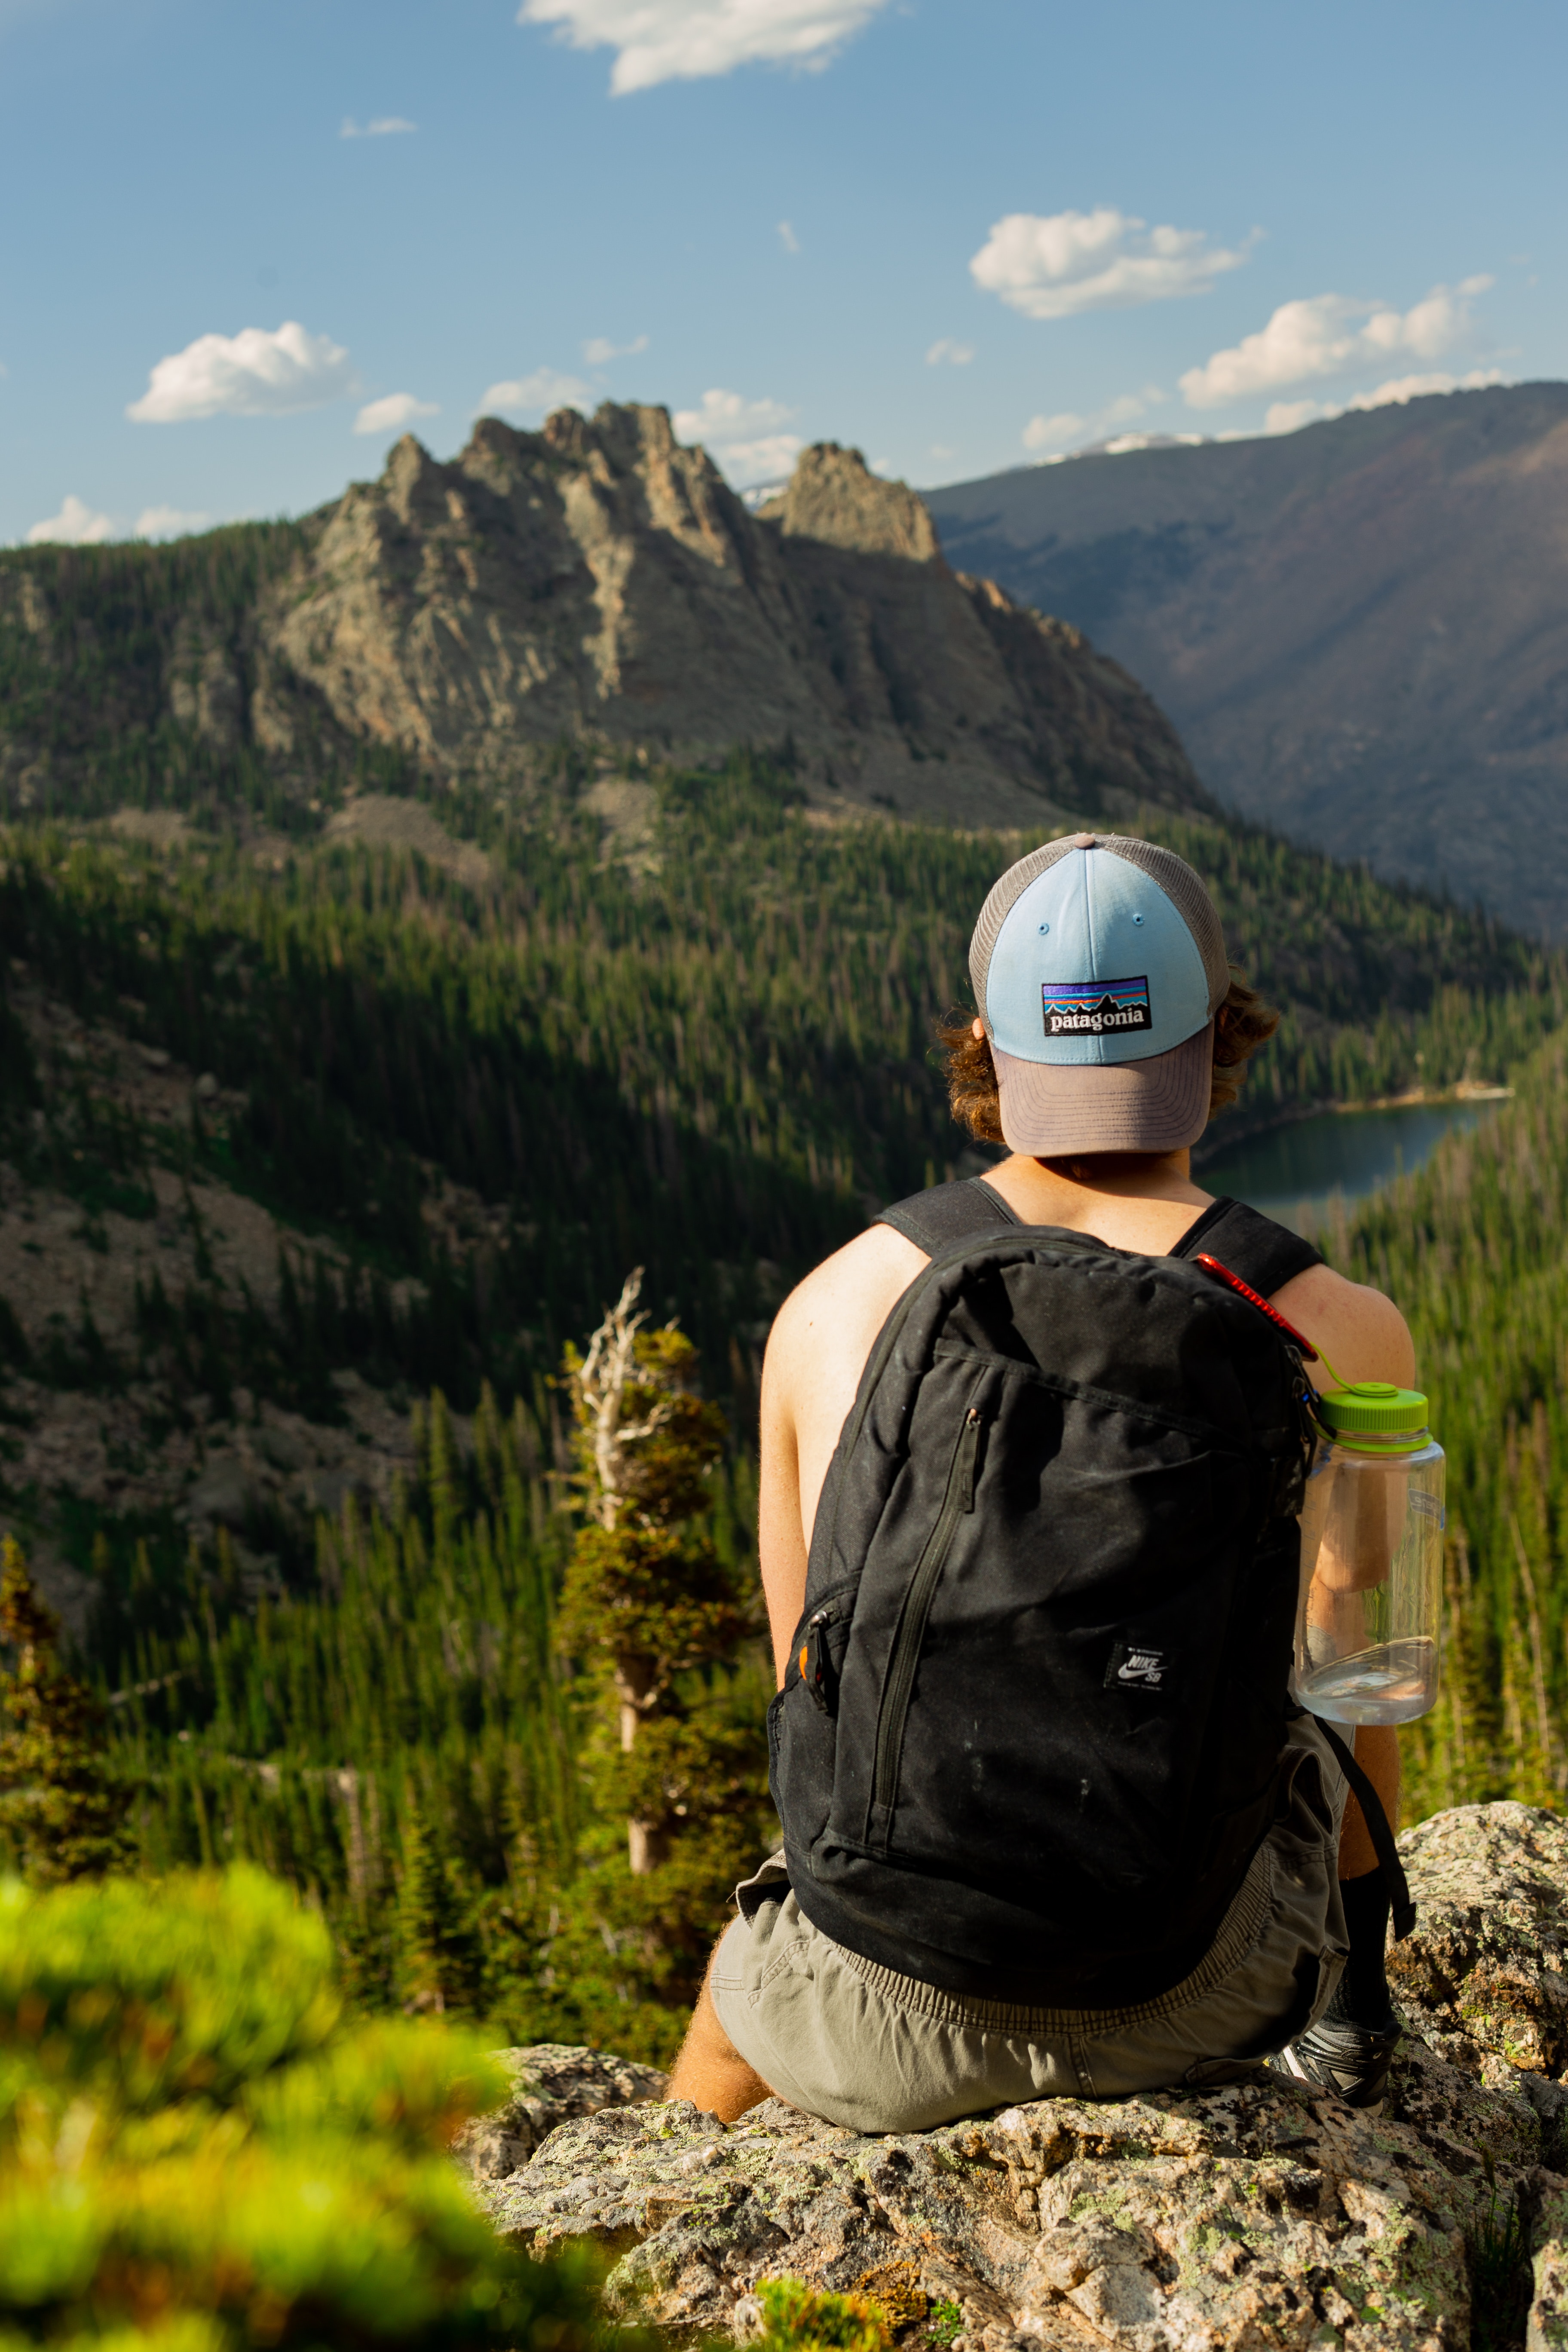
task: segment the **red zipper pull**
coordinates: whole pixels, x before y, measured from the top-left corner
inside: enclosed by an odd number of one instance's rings
[[[1308,1360],[1323,1360],[1310,1341],[1244,1281],[1211,1255],[1200,1253],[1193,1261],[1208,1274],[1221,1281],[1261,1312],[1297,1346]]]

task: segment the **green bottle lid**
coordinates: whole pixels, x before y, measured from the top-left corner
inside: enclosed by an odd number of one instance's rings
[[[1357,1435],[1413,1439],[1425,1433],[1429,1402],[1425,1394],[1382,1382],[1361,1382],[1320,1392],[1316,1416],[1326,1429],[1352,1442]]]

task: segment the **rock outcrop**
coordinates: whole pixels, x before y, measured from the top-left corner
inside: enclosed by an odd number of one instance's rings
[[[1417,1932],[1390,1951],[1389,1978],[1410,2024],[1446,2062],[1493,2088],[1524,2087],[1543,2100],[1542,2083],[1554,2087],[1568,2074],[1568,1821],[1514,1802],[1445,1811],[1405,1833],[1400,1845],[1421,1910]],[[1543,2101],[1548,2107],[1568,2106],[1568,2087]]]
[[[1372,2119],[1265,2072],[1227,2085],[1102,2105],[1047,2099],[927,2132],[868,2137],[822,2124],[773,2099],[728,2128],[685,2102],[613,2104],[620,2063],[558,2050],[511,2053],[520,2082],[595,2065],[603,2103],[552,2129],[531,2156],[479,2162],[477,2189],[499,2229],[535,2248],[586,2240],[616,2258],[605,2289],[612,2306],[680,2337],[754,2332],[758,2280],[781,2273],[875,2295],[896,2323],[901,2346],[982,2352],[1115,2346],[1131,2352],[1235,2352],[1337,2344],[1349,2352],[1459,2352],[1472,2341],[1473,2295],[1485,2294],[1486,2343],[1522,2343],[1528,2305],[1531,2352],[1568,2343],[1568,1982],[1560,1970],[1568,1928],[1568,1823],[1510,1803],[1457,1810],[1422,1825],[1401,1841],[1423,1917],[1392,1969],[1412,2026],[1381,2116]],[[1533,2279],[1507,2251],[1510,2220],[1534,2247]]]
[[[1173,730],[1141,688],[1074,631],[949,568],[921,500],[869,471],[858,453],[826,445],[805,452],[785,494],[753,515],[700,449],[679,445],[664,408],[605,405],[591,419],[563,410],[534,434],[484,418],[455,460],[439,463],[411,436],[395,445],[383,473],[299,525],[256,527],[242,585],[221,605],[157,551],[118,551],[98,590],[49,550],[0,561],[0,633],[74,719],[38,736],[26,696],[0,719],[0,794],[12,809],[88,810],[100,741],[175,730],[208,767],[252,758],[300,801],[371,747],[439,777],[525,783],[564,741],[599,757],[606,772],[645,758],[707,761],[742,744],[784,753],[813,798],[976,825],[1125,815],[1141,803],[1212,810]]]
[[[461,2156],[479,2180],[497,2181],[513,2178],[559,2126],[610,2110],[661,2100],[668,2080],[658,2069],[580,2047],[542,2044],[500,2053],[501,2062],[511,2080],[511,2093],[502,2106],[467,2126],[460,2146]]]

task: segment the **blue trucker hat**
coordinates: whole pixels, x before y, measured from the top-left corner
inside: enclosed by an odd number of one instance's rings
[[[1002,1133],[1013,1150],[1041,1158],[1104,1151],[1164,1152],[1194,1143],[1207,1123],[1212,1077],[1214,1014],[1228,992],[1230,976],[1219,919],[1200,876],[1172,851],[1133,837],[1081,833],[1045,845],[1014,865],[993,887],[978,919],[970,950],[971,977],[998,1076]]]

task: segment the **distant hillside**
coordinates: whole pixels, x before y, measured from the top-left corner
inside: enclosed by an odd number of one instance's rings
[[[219,810],[247,804],[289,830],[309,829],[349,779],[474,781],[501,791],[528,785],[565,743],[618,761],[628,751],[704,763],[747,744],[782,755],[814,798],[963,824],[1046,825],[1060,815],[1122,816],[1142,803],[1191,811],[1210,806],[1172,728],[1136,683],[1064,625],[1019,609],[992,583],[953,575],[918,498],[831,444],[805,451],[785,492],[753,516],[700,450],[679,446],[664,409],[605,405],[591,422],[564,410],[534,435],[484,419],[458,459],[439,465],[409,436],[393,448],[382,477],[297,524],[237,528],[163,548],[35,549],[0,554],[0,805],[8,813],[104,814],[121,803]]]
[[[1342,857],[1368,856],[1379,871],[1445,888],[1552,939],[1568,938],[1568,384],[1540,383],[1426,398],[1319,424],[1288,436],[1086,457],[933,491],[926,500],[953,562],[994,575],[1013,595],[1075,624],[1131,670],[1172,715],[1205,782],[1225,803]]]

